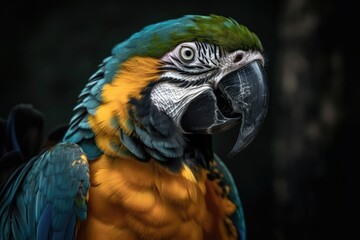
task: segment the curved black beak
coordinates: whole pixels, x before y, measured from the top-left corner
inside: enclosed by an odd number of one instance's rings
[[[259,131],[263,123],[267,113],[268,103],[268,88],[266,74],[260,61],[256,60],[237,70],[228,74],[218,83],[217,87],[231,106],[233,112],[238,113],[242,115],[242,122],[238,138],[228,157],[232,157],[238,153],[248,145],[255,137]]]
[[[182,129],[187,133],[204,134],[211,134],[227,130],[242,122],[238,138],[228,157],[231,157],[238,153],[248,145],[256,136],[266,116],[268,105],[268,90],[266,74],[260,60],[255,60],[239,69],[228,74],[221,79],[215,87],[204,92],[191,101],[182,117],[181,122]]]

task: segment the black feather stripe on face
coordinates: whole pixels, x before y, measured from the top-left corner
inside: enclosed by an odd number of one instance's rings
[[[224,50],[219,46],[201,42],[187,42],[179,45],[172,51],[166,55],[162,59],[163,65],[160,70],[171,75],[173,74],[177,74],[179,75],[178,79],[183,79],[187,81],[194,81],[200,78],[208,78],[211,72],[214,74],[218,70],[221,57],[224,55]],[[184,61],[182,55],[182,48],[186,48],[193,51],[193,59]]]
[[[211,136],[207,135],[184,135],[174,121],[164,112],[159,110],[151,101],[150,94],[153,87],[156,83],[151,83],[142,93],[142,97],[139,99],[132,98],[129,103],[133,106],[133,110],[129,114],[138,125],[138,129],[135,134],[134,134],[129,137],[136,138],[137,145],[141,149],[136,150],[147,154],[149,159],[152,158],[158,161],[163,166],[174,172],[179,172],[185,163],[189,167],[194,171],[208,167],[208,162],[212,157],[213,152],[212,151]],[[151,139],[151,142],[146,140]]]

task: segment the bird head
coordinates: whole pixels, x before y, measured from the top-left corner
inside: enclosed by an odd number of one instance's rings
[[[173,169],[178,169],[182,162],[204,160],[207,151],[202,145],[208,145],[208,136],[230,129],[236,125],[241,124],[239,136],[230,154],[232,156],[239,152],[251,142],[258,132],[266,116],[268,100],[268,90],[261,44],[257,36],[231,18],[215,15],[204,16],[196,15],[187,15],[180,18],[149,25],[123,42],[113,47],[112,56],[104,60],[99,69],[90,79],[80,96],[70,128],[64,140],[80,143],[91,159],[102,153],[113,155],[126,152],[143,161],[154,159]]]

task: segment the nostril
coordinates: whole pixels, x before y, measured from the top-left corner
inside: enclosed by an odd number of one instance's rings
[[[243,59],[243,55],[244,54],[240,53],[236,55],[234,61],[235,63],[239,62]]]

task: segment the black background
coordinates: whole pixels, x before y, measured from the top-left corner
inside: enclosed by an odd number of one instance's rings
[[[19,103],[31,103],[45,115],[47,131],[70,120],[78,95],[88,79],[97,69],[97,65],[110,54],[112,47],[147,25],[160,21],[179,17],[185,14],[218,14],[233,18],[256,33],[263,43],[270,88],[270,106],[267,118],[258,136],[248,147],[235,157],[226,161],[236,181],[242,200],[246,218],[249,239],[353,239],[355,231],[355,211],[356,171],[354,162],[359,159],[357,152],[359,111],[359,103],[357,93],[359,89],[357,52],[358,42],[354,34],[358,28],[355,22],[355,7],[348,2],[299,0],[277,1],[256,0],[236,1],[136,1],[124,2],[112,0],[104,1],[87,1],[83,0],[39,2],[41,1],[3,1],[1,6],[0,69],[0,117],[5,118],[13,106]],[[233,130],[214,137],[214,149],[224,160],[236,139],[238,130]]]

